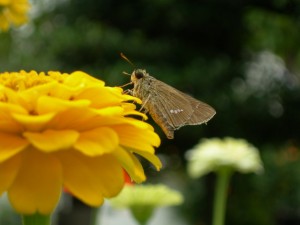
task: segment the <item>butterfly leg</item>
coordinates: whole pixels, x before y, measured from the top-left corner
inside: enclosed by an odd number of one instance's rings
[[[119,86],[118,87],[122,88],[132,84],[132,82],[130,82],[123,85]]]
[[[149,100],[151,96],[150,94],[149,94],[146,99],[146,100],[142,102],[142,105],[139,111],[142,111],[144,108],[144,113],[148,113],[148,108],[147,110],[146,105]]]
[[[121,93],[126,94],[133,95],[133,90],[132,89],[128,89],[126,90],[125,90]]]

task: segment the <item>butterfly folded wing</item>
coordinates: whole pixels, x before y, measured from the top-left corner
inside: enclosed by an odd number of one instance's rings
[[[159,108],[160,114],[164,115],[166,121],[174,130],[178,129],[183,126],[188,125],[197,125],[208,122],[216,113],[212,107],[207,104],[196,99],[178,90],[160,81],[156,81],[158,82],[155,88],[155,92],[157,96],[155,101],[161,101],[156,105],[162,106]],[[162,85],[163,87],[168,86],[168,91],[163,90]]]
[[[138,78],[134,77],[135,85],[133,91],[133,95],[142,99],[143,103],[142,108],[145,108],[146,112],[149,112],[154,121],[160,126],[166,135],[170,139],[174,139],[174,131],[185,125],[197,125],[205,123],[209,120],[214,116],[216,112],[212,107],[205,103],[198,100],[148,75],[147,79],[145,78]],[[144,74],[142,77],[146,75]]]
[[[185,93],[187,100],[188,98],[191,106],[192,106],[193,110],[193,111],[190,118],[188,119],[186,124],[184,125],[200,125],[200,124],[208,122],[216,113],[216,111],[209,105],[190,96],[186,94]]]

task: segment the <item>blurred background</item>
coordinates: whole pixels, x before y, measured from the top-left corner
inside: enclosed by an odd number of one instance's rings
[[[0,33],[0,71],[34,70],[39,71],[57,70],[69,73],[76,70],[82,70],[105,81],[108,86],[120,86],[129,82],[129,77],[122,74],[123,70],[131,74],[134,67],[120,57],[121,51],[133,62],[136,68],[144,68],[154,77],[213,106],[218,113],[207,125],[197,126],[188,126],[176,131],[174,140],[168,140],[159,128],[150,120],[163,141],[157,152],[164,164],[163,170],[158,173],[149,166],[145,165],[149,183],[164,183],[182,192],[185,198],[185,204],[174,209],[184,224],[197,225],[211,224],[212,199],[215,178],[212,174],[196,180],[189,179],[186,173],[186,161],[183,155],[203,138],[230,136],[247,140],[259,149],[264,164],[265,172],[260,175],[241,175],[236,173],[231,180],[226,218],[226,224],[261,225],[293,225],[300,224],[300,162],[299,158],[300,132],[300,1],[296,0],[144,0],[137,1],[96,0],[32,0],[31,21],[26,25],[18,29],[13,29],[6,33]],[[57,215],[57,223],[67,225],[85,224],[91,212],[88,207],[73,199],[70,204]],[[4,215],[9,215],[3,211],[1,224],[18,224],[18,219]]]

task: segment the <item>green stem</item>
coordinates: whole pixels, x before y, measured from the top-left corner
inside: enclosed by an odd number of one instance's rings
[[[44,215],[36,213],[37,214],[27,215],[22,215],[22,224],[25,225],[51,225],[51,215]]]
[[[96,225],[99,212],[99,208],[92,208],[91,211],[90,221],[90,225]]]
[[[213,216],[213,225],[223,225],[224,223],[226,205],[227,195],[228,186],[230,178],[232,173],[231,169],[227,168],[221,168],[217,173],[217,181],[216,185],[214,201]]]

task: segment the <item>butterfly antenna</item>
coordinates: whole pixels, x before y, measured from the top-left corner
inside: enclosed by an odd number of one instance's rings
[[[132,75],[124,71],[122,73],[125,75],[131,76]]]
[[[122,58],[134,67],[135,67],[133,63],[121,52],[120,55]],[[133,82],[130,82],[121,86],[120,87],[122,88],[127,86],[133,84]],[[123,74],[126,75],[130,76],[132,75],[128,73],[123,71]],[[130,92],[129,89],[128,92]]]
[[[121,52],[120,55],[122,58],[134,67],[136,66]]]

